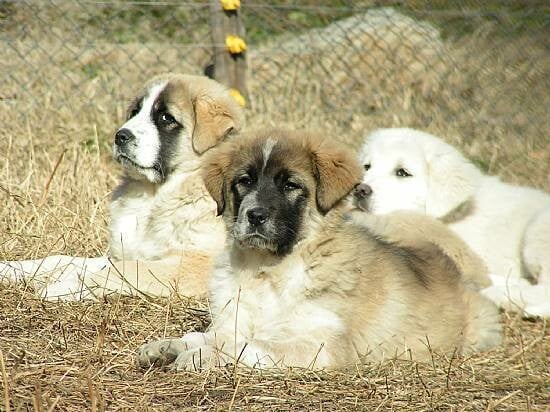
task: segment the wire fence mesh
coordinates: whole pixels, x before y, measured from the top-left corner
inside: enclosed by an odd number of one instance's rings
[[[546,144],[549,134],[546,120],[549,101],[548,7],[543,1],[482,2],[370,1],[354,2],[342,0],[293,2],[280,0],[268,3],[242,2],[242,12],[246,31],[248,68],[249,116],[263,122],[290,122],[298,126],[325,128],[354,144],[365,129],[384,126],[407,125],[458,134],[466,141],[482,134],[489,137],[531,139],[533,145]],[[211,43],[208,2],[166,1],[0,0],[1,31],[0,102],[3,125],[22,120],[31,128],[72,130],[92,127],[106,141],[123,115],[126,102],[143,81],[160,72],[173,71],[199,74],[212,62],[213,48],[225,46]]]

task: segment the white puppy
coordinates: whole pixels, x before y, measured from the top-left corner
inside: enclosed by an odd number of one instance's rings
[[[507,184],[497,177],[485,175],[456,149],[433,135],[408,128],[378,129],[368,136],[360,152],[360,159],[365,169],[363,184],[358,187],[355,196],[356,204],[365,211],[377,214],[383,214],[398,210],[412,210],[440,219],[459,235],[486,262],[493,284],[483,292],[498,304],[508,309],[522,309],[526,315],[550,316],[550,195],[538,190]]]

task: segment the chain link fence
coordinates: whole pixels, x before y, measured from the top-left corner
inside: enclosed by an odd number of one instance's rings
[[[327,130],[340,139],[354,144],[365,131],[376,127],[402,125],[424,128],[454,137],[455,141],[470,143],[481,135],[485,139],[528,139],[536,148],[548,144],[547,110],[549,103],[548,6],[542,1],[480,2],[436,1],[303,1],[298,4],[284,0],[267,3],[245,2],[241,8],[248,46],[247,54],[248,110],[250,121],[268,123],[287,122],[299,127],[311,126]],[[212,61],[214,47],[226,47],[211,42],[208,1],[168,1],[0,0],[0,82],[0,119],[5,127],[17,122],[42,131],[61,131],[68,135],[76,131],[91,130],[106,142],[123,116],[126,103],[145,80],[158,72],[171,71],[201,74]]]

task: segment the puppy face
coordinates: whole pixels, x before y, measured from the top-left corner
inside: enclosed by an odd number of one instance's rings
[[[229,133],[241,129],[243,122],[243,114],[241,109],[224,88],[216,82],[203,77],[168,74],[153,78],[129,106],[127,120],[116,133],[113,148],[113,156],[134,178],[147,180],[153,183],[162,183],[176,170],[189,171],[197,168],[199,156],[225,138]]]
[[[428,169],[423,151],[420,146],[402,139],[383,139],[373,136],[366,143],[360,152],[360,160],[364,169],[364,176],[361,183],[354,192],[354,205],[366,211],[377,214],[383,214],[392,212],[396,210],[411,210],[422,213],[426,213],[426,203],[428,187]]]
[[[359,181],[361,174],[360,166],[349,153],[334,147],[319,137],[276,129],[261,131],[222,146],[206,163],[203,173],[206,186],[218,205],[218,211],[223,214],[229,234],[237,247],[265,251],[281,256],[290,252],[295,244],[306,235],[313,222],[333,207],[352,190]]]
[[[445,217],[468,202],[472,203],[483,176],[481,172],[455,148],[436,137],[421,131],[405,128],[395,128],[391,129],[380,129],[368,136],[360,153],[360,158],[365,170],[363,182],[354,193],[354,201],[357,206],[371,213],[382,214],[398,210],[410,210],[439,218]]]

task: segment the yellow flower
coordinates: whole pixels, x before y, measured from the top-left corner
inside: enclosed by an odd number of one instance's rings
[[[237,89],[231,88],[229,91],[230,95],[237,101],[237,103],[243,107],[246,105],[246,101],[244,97],[242,95]]]
[[[233,11],[233,10],[237,10],[240,6],[240,0],[220,0],[221,5],[224,10]]]
[[[247,47],[245,41],[241,38],[235,35],[227,35],[225,42],[227,48],[231,54],[237,54],[241,53],[245,51]]]

